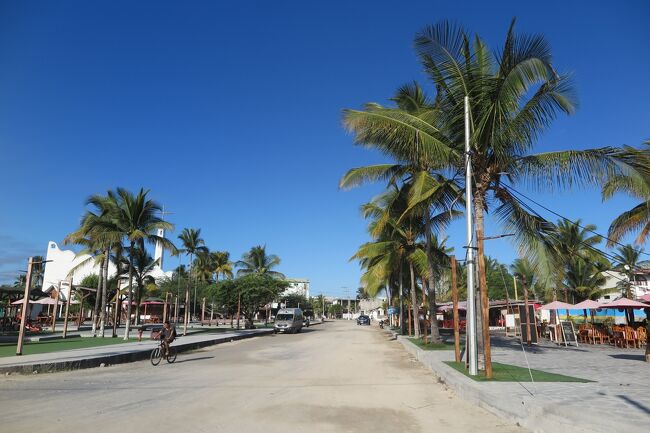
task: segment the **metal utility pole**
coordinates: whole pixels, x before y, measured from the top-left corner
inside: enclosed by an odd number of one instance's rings
[[[19,335],[16,353],[16,355],[22,355],[22,351],[25,331],[26,323],[29,312],[29,296],[30,292],[31,278],[33,263],[33,257],[29,257],[28,261],[28,265],[25,284],[25,288],[23,302],[20,327],[19,330]]]
[[[465,95],[464,102],[465,126],[465,156],[466,176],[465,180],[466,198],[467,249],[467,328],[469,371],[470,376],[476,376],[478,372],[477,344],[476,335],[476,314],[475,291],[475,273],[474,250],[475,239],[474,238],[474,228],[472,210],[472,173],[470,139],[469,108],[469,98]]]

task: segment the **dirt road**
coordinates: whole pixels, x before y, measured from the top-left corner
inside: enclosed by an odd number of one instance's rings
[[[409,357],[397,342],[391,341],[374,327],[361,327],[345,320],[311,327],[296,335],[278,335],[225,344],[196,352],[180,354],[175,364],[152,367],[148,361],[96,369],[31,376],[11,376],[0,378],[0,417],[4,431],[11,432],[167,432],[240,432],[244,433],[349,432],[367,433],[456,432],[507,433],[524,431],[456,397],[435,379],[430,373]]]

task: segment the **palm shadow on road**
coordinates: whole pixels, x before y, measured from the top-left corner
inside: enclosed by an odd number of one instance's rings
[[[213,356],[202,356],[204,357],[200,357],[185,359],[179,360],[175,362],[176,364],[188,362],[198,361],[203,360],[212,359],[215,357]]]

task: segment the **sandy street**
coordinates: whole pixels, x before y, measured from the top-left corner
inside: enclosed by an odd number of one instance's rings
[[[391,341],[374,327],[360,327],[351,322],[338,321],[311,327],[296,335],[278,335],[225,344],[195,352],[180,354],[176,364],[154,367],[147,361],[96,369],[31,376],[14,375],[0,378],[0,417],[3,431],[16,433],[29,432],[181,432],[186,433],[203,432],[282,433],[305,432],[379,432],[383,433],[438,432],[523,432],[483,410],[467,404],[447,390],[428,371],[412,360],[396,341]]]

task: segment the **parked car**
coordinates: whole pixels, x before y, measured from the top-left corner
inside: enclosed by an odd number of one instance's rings
[[[370,317],[366,315],[360,315],[357,319],[357,325],[370,325]]]
[[[304,318],[302,310],[298,308],[289,308],[287,309],[280,309],[275,318],[274,333],[282,332],[285,333],[296,333],[301,331],[303,324],[303,318]]]

